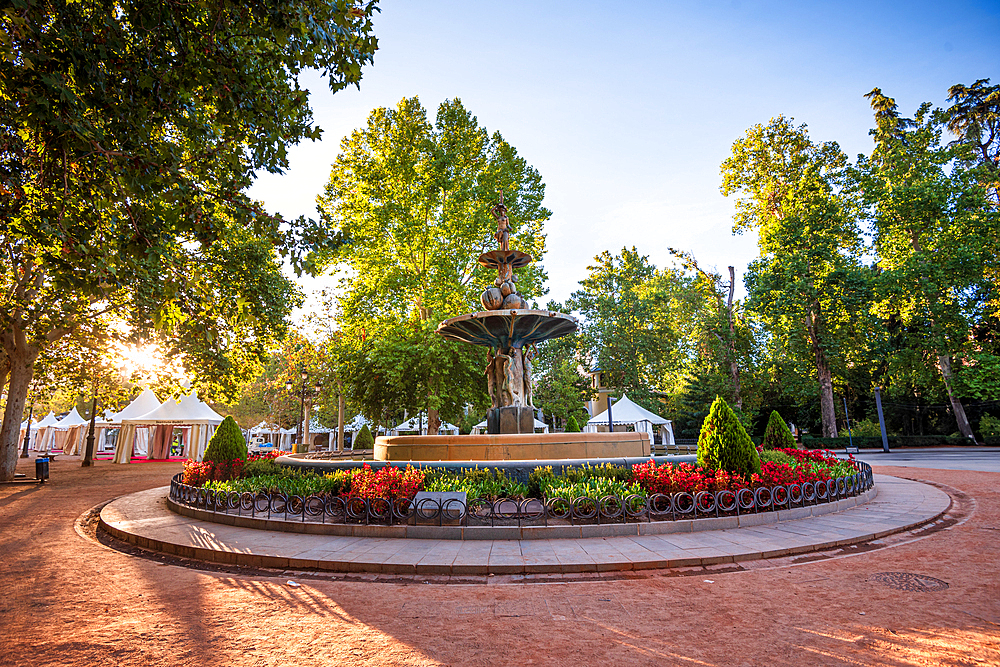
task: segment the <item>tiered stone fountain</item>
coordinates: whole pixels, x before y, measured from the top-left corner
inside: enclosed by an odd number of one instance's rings
[[[585,459],[601,459],[650,456],[650,442],[646,433],[534,433],[534,409],[532,395],[532,363],[538,343],[572,333],[578,327],[575,318],[558,312],[529,309],[524,299],[517,291],[515,270],[534,261],[527,253],[509,248],[509,220],[502,199],[492,210],[498,226],[495,237],[499,248],[480,255],[479,264],[497,270],[497,278],[481,294],[482,311],[458,316],[440,323],[437,333],[448,339],[488,347],[488,363],[484,372],[492,405],[487,414],[487,435],[447,436],[397,436],[376,438],[375,455],[376,460],[420,463],[431,461],[476,461],[488,465],[497,461]]]

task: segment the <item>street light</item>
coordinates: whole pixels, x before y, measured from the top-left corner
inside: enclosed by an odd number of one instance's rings
[[[300,374],[302,383],[300,389],[294,389],[295,383],[290,378],[286,383],[286,389],[291,395],[300,397],[300,411],[296,427],[296,445],[301,444],[302,430],[302,425],[304,414],[304,403],[306,398],[313,398],[319,395],[322,388],[322,383],[317,381],[314,387],[308,387],[308,375],[305,371]]]
[[[33,414],[33,400],[29,407],[29,414],[26,426],[25,435],[23,442],[22,452],[20,456],[22,458],[28,458],[29,456],[28,452],[31,429],[31,422]]]

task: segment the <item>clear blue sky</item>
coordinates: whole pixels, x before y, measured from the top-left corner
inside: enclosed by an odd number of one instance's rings
[[[755,238],[731,235],[732,202],[719,193],[719,166],[746,128],[783,113],[809,125],[814,141],[837,140],[851,157],[870,150],[871,111],[863,95],[876,86],[897,100],[904,115],[926,100],[943,107],[948,86],[988,77],[1000,83],[1000,2],[757,2],[746,0],[691,2],[433,2],[386,0],[375,22],[380,47],[358,90],[332,94],[316,74],[304,77],[324,139],[292,148],[288,174],[262,176],[250,193],[284,216],[315,215],[315,197],[322,189],[342,138],[363,124],[372,107],[394,105],[403,97],[417,95],[432,114],[441,100],[458,96],[490,131],[498,131],[542,174],[553,219],[547,224],[549,297],[565,301],[597,253],[634,245],[660,267],[670,262],[667,246],[691,250],[703,264],[723,269],[731,263],[740,272],[757,254]],[[327,281],[305,281],[307,293]]]

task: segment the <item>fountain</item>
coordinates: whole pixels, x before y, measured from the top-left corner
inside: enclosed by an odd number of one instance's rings
[[[648,456],[650,452],[649,436],[644,433],[534,433],[534,408],[532,396],[532,362],[540,342],[569,334],[577,330],[577,320],[565,313],[530,309],[517,290],[514,270],[525,267],[534,260],[528,253],[509,249],[509,221],[501,193],[500,201],[491,209],[497,223],[496,241],[499,247],[478,257],[480,265],[497,271],[497,278],[481,295],[482,311],[450,318],[439,325],[437,332],[446,339],[488,347],[488,363],[484,372],[491,401],[487,416],[487,435],[447,436],[393,436],[376,438],[375,459],[383,461],[465,461],[595,459]]]

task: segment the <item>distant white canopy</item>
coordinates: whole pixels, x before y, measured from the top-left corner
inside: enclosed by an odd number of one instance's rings
[[[636,431],[644,431],[649,433],[651,443],[654,435],[654,428],[659,427],[664,444],[670,445],[674,444],[674,438],[672,430],[672,422],[640,406],[629,399],[626,394],[611,404],[611,415],[612,423],[616,426],[623,426],[632,425]],[[589,419],[583,430],[587,432],[608,432],[608,415],[605,411]]]
[[[487,421],[483,419],[483,421],[475,425],[472,429],[471,434],[482,434],[486,432],[487,428]],[[548,424],[535,418],[534,421],[533,427],[535,431],[542,429],[542,433],[549,433],[549,428]]]
[[[427,435],[427,420],[426,415],[421,414],[395,426],[390,433],[392,435],[398,435],[402,432],[411,432],[416,431],[423,435]],[[457,435],[459,431],[458,427],[442,420],[440,427],[439,433],[447,433]]]

